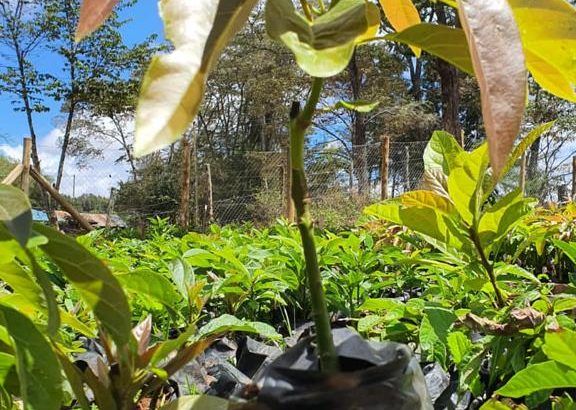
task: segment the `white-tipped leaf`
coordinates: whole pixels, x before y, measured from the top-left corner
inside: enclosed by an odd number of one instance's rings
[[[166,36],[173,44],[175,48],[172,53],[154,58],[144,78],[136,116],[136,135],[134,148],[136,156],[143,156],[172,143],[181,137],[198,111],[204,92],[207,77],[224,48],[232,37],[241,27],[247,19],[257,0],[160,0],[160,10],[166,29]]]
[[[460,19],[464,28],[472,57],[475,74],[480,87],[484,122],[488,139],[491,163],[496,179],[502,170],[513,147],[514,141],[519,131],[526,100],[527,80],[526,66],[519,32],[511,8],[506,0],[458,0]]]

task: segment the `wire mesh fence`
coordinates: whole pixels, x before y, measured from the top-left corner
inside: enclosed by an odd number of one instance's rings
[[[324,144],[306,150],[305,163],[314,216],[320,226],[337,228],[351,225],[360,215],[364,207],[382,199],[384,191],[388,197],[395,197],[407,191],[421,188],[424,174],[423,156],[427,141],[391,141],[387,146],[381,142],[359,146]],[[290,177],[289,154],[285,151],[268,152],[247,152],[225,156],[196,155],[191,162],[189,210],[193,229],[204,230],[213,222],[222,225],[248,222],[260,225],[270,224],[278,218],[288,216],[290,212]],[[90,159],[71,157],[66,160],[59,190],[82,212],[103,213],[110,211],[112,198],[114,210],[129,223],[143,224],[150,217],[168,217],[175,220],[179,210],[181,198],[181,153],[174,149],[143,160],[137,166],[144,171],[133,175],[132,168],[125,160],[118,160],[121,156],[113,147]],[[527,169],[526,192],[542,202],[567,200],[572,194],[572,155],[551,162],[539,161],[535,169]],[[59,147],[39,146],[43,174],[52,182],[57,182]],[[520,179],[520,166],[516,166],[500,186],[503,191],[518,187]],[[0,148],[0,178],[4,177],[18,162],[19,158],[3,156]],[[383,173],[383,167],[387,168],[387,179]]]

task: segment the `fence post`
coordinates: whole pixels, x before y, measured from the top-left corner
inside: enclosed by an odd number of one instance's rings
[[[382,151],[381,156],[381,199],[386,201],[389,197],[388,187],[389,171],[389,158],[390,140],[390,136],[383,136],[381,143],[381,147]]]
[[[405,178],[404,187],[404,192],[406,192],[410,191],[410,154],[408,145],[406,145],[405,148],[405,159],[404,180]]]
[[[182,159],[180,201],[178,215],[178,224],[183,229],[188,229],[190,220],[190,171],[191,145],[187,135],[182,140]]]
[[[27,195],[29,194],[30,178],[30,163],[32,144],[32,140],[29,138],[24,138],[23,149],[22,165],[23,167],[21,175],[21,188],[23,192]]]
[[[521,158],[520,168],[519,185],[522,195],[526,194],[525,193],[526,183],[526,172],[527,158],[525,154],[523,154]]]
[[[213,200],[213,189],[212,180],[211,167],[209,163],[207,163],[206,166],[207,173],[208,191],[208,222],[209,224],[213,222],[214,217]]]
[[[107,210],[106,224],[106,228],[110,228],[112,225],[112,217],[114,213],[115,202],[116,198],[116,190],[113,186],[110,191],[110,195],[109,202]]]
[[[283,173],[284,179],[283,183],[284,187],[285,214],[285,216],[290,223],[294,222],[295,218],[294,206],[292,198],[292,166],[290,146],[286,146],[286,156],[285,165]]]

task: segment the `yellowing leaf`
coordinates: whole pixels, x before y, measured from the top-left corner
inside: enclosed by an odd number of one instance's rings
[[[198,111],[204,92],[207,77],[227,43],[247,19],[257,0],[160,0],[160,10],[166,29],[166,36],[173,44],[175,48],[171,54],[157,57],[153,60],[144,78],[136,118],[136,134],[134,148],[136,156],[143,156],[175,141],[182,135]]]
[[[421,23],[410,27],[398,33],[387,34],[386,39],[419,48],[450,63],[466,73],[474,75],[474,71],[465,34],[463,30],[442,25],[435,24]]]
[[[355,45],[376,36],[380,21],[380,13],[378,7],[365,0],[341,0],[326,13],[313,21],[309,21],[297,12],[291,0],[274,0],[266,3],[266,24],[268,33],[272,38],[283,42],[294,54],[299,67],[312,77],[330,77],[339,73],[346,68],[353,54]]]
[[[484,122],[488,139],[491,163],[495,179],[499,176],[511,151],[520,127],[526,99],[527,75],[521,40],[512,11],[506,0],[458,0],[459,14],[468,42],[477,79],[480,87]]]
[[[114,7],[120,0],[84,0],[81,5],[79,22],[76,33],[76,41],[80,41],[100,27],[103,23],[110,15]]]
[[[565,0],[509,0],[517,22],[526,54],[528,68],[538,83],[546,90],[570,101],[576,101],[576,94],[573,89],[576,84],[576,61],[574,51],[576,47],[576,37],[574,33],[576,25],[576,9]]]
[[[411,26],[421,23],[421,19],[418,11],[411,0],[379,0],[381,6],[386,17],[396,32],[399,32]],[[422,51],[417,47],[411,46],[412,50],[417,57],[420,57]]]

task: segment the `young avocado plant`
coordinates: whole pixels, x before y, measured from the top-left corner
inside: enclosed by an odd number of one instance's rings
[[[494,208],[482,221],[480,211],[483,201],[477,184],[482,180],[490,184],[500,176],[519,130],[526,98],[527,82],[527,65],[535,78],[544,88],[567,99],[576,100],[573,84],[572,56],[563,41],[569,41],[576,17],[573,8],[563,0],[512,0],[443,0],[447,4],[457,8],[463,29],[420,23],[419,14],[411,0],[393,2],[380,0],[380,5],[391,24],[400,32],[382,38],[410,45],[417,55],[423,50],[449,61],[466,72],[476,75],[481,91],[482,105],[489,146],[472,153],[458,153],[453,163],[445,165],[450,171],[453,186],[472,183],[471,187],[461,186],[464,192],[453,190],[458,199],[452,203],[440,195],[425,199],[434,203],[431,213],[439,206],[444,214],[459,214],[469,231],[456,227],[445,228],[444,218],[436,218],[443,235],[450,235],[450,241],[479,250],[486,244],[502,235],[500,231],[481,227],[481,223],[490,225],[491,215],[500,211]],[[294,53],[298,66],[312,77],[312,88],[303,109],[297,102],[292,105],[289,125],[293,182],[292,193],[304,250],[321,369],[325,372],[338,372],[338,363],[333,342],[313,236],[313,224],[304,168],[305,139],[322,92],[323,79],[337,74],[346,68],[357,46],[370,40],[379,41],[380,8],[368,0],[299,1],[300,11],[296,9],[292,0],[266,0],[266,29],[271,37],[281,42]],[[148,154],[179,139],[199,110],[208,75],[231,37],[245,24],[251,12],[258,4],[258,0],[160,0],[160,8],[166,29],[166,37],[175,45],[172,53],[154,58],[144,80],[137,112],[135,150],[137,156]],[[117,0],[84,0],[78,32],[78,40],[95,30],[110,13]],[[542,13],[553,13],[565,23],[552,31],[539,30]],[[504,299],[496,283],[492,269],[484,253],[479,253],[480,258],[493,286],[497,305],[504,305]],[[507,203],[526,205],[517,193],[505,198]],[[489,165],[485,150],[490,152],[493,180],[484,177]],[[407,200],[419,202],[419,193]]]

